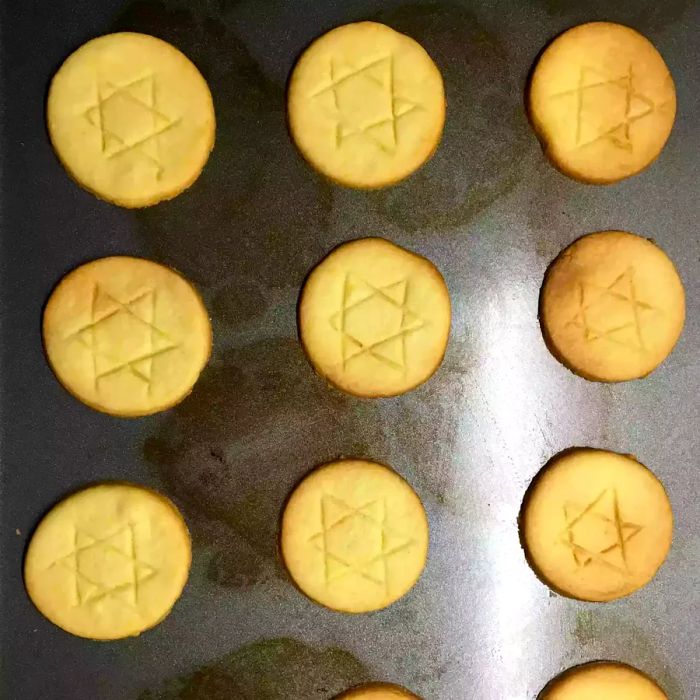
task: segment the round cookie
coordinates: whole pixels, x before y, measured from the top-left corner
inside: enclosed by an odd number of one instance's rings
[[[437,268],[425,258],[380,238],[366,238],[343,244],[330,253],[310,274],[303,288],[299,305],[299,332],[304,349],[317,372],[337,387],[349,393],[364,397],[395,396],[410,390],[428,379],[442,362],[449,334],[451,311],[449,294],[445,282]]]
[[[360,22],[335,28],[312,43],[297,62],[290,79],[288,93],[288,117],[291,134],[302,154],[313,167],[339,184],[357,188],[381,188],[398,182],[417,170],[433,154],[441,138],[445,116],[445,100],[442,76],[429,55],[416,41],[382,24],[371,22]]]
[[[572,28],[555,39],[542,54],[533,73],[529,89],[529,112],[532,123],[548,157],[566,175],[585,182],[602,184],[615,182],[638,173],[656,159],[668,139],[675,119],[676,103],[674,83],[661,55],[645,37],[627,26],[605,22],[593,22]]]
[[[656,683],[640,671],[627,665],[613,662],[594,662],[571,668],[558,676],[545,687],[538,697],[539,700],[668,700],[666,695]]]
[[[44,345],[49,362],[58,379],[71,394],[96,410],[119,416],[141,416],[161,411],[179,402],[190,392],[207,361],[211,350],[211,328],[207,312],[200,297],[191,284],[171,269],[147,260],[129,257],[109,257],[92,261],[77,268],[64,277],[51,294],[44,311],[43,324]]]
[[[110,483],[93,486],[73,494],[59,503],[41,520],[32,537],[25,557],[24,578],[27,592],[38,610],[53,623],[74,635],[99,640],[117,639],[137,635],[163,620],[178,599],[187,581],[191,558],[191,545],[187,526],[174,504],[158,493],[136,485]]]
[[[591,380],[611,382],[629,380],[645,376],[655,369],[670,354],[682,331],[685,318],[685,297],[682,282],[672,262],[662,250],[649,241],[634,234],[618,231],[606,231],[587,235],[574,242],[559,255],[547,271],[540,296],[540,317],[543,333],[549,349],[564,364],[577,374]]]
[[[336,700],[421,700],[416,696],[404,688],[393,684],[379,683],[371,683],[353,688],[343,693]]]
[[[548,463],[532,483],[524,500],[520,517],[520,532],[527,559],[539,577],[553,589],[567,596],[589,601],[608,601],[628,595],[648,583],[663,563],[671,546],[673,527],[671,504],[662,485],[652,472],[630,456],[600,450],[576,448],[563,453]]]
[[[352,613],[368,612],[386,607],[407,593],[419,577],[425,565],[428,547],[428,523],[421,501],[407,482],[386,466],[365,460],[342,460],[327,464],[311,472],[297,487],[289,499],[283,514],[280,539],[282,556],[290,575],[301,591],[317,602],[332,609]]]
[[[170,44],[149,35],[125,32],[106,35],[89,41],[68,57],[52,80],[47,100],[47,120],[49,136],[59,159],[70,174],[81,186],[103,199],[125,207],[145,207],[176,196],[196,180],[205,164],[213,147],[215,135],[215,116],[211,94],[203,77],[187,57]]]

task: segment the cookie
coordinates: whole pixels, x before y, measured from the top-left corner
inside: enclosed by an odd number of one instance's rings
[[[299,305],[299,334],[306,353],[317,372],[337,387],[351,394],[366,397],[394,396],[410,390],[428,379],[442,362],[449,334],[451,311],[449,294],[444,279],[434,265],[425,258],[379,238],[366,238],[343,244],[330,253],[310,274],[303,288]]]
[[[172,198],[190,186],[200,174],[213,147],[215,135],[215,117],[212,99],[207,83],[189,59],[172,45],[149,35],[125,32],[107,35],[89,41],[68,57],[52,80],[47,100],[47,121],[49,136],[58,157],[68,172],[81,186],[101,198],[124,207],[144,207]]]
[[[672,508],[664,488],[654,474],[632,457],[602,450],[576,448],[565,452],[548,463],[532,483],[524,500],[520,517],[521,539],[529,562],[541,579],[556,591],[573,598],[590,601],[610,601],[630,594],[649,582],[663,563],[671,546],[673,527]]]
[[[421,700],[416,696],[404,688],[393,684],[379,683],[373,683],[360,686],[349,690],[338,696],[337,700]]]
[[[342,26],[332,30],[313,42],[300,58],[291,75],[288,92],[288,118],[291,135],[305,159],[316,169],[339,184],[357,188],[382,188],[406,178],[430,158],[440,141],[445,117],[445,97],[441,74],[427,52],[413,39],[376,22],[361,22]]]
[[[618,181],[638,173],[655,160],[665,145],[673,126],[676,110],[676,98],[674,84],[663,58],[646,38],[629,27],[607,22],[593,22],[575,27],[563,33],[545,49],[535,67],[529,87],[529,112],[532,123],[547,155],[559,170],[571,177],[584,182],[604,184]]]
[[[342,460],[327,464],[310,473],[297,487],[289,499],[283,514],[280,539],[282,556],[292,578],[301,591],[317,602],[332,609],[352,613],[368,612],[386,607],[407,593],[419,577],[425,565],[428,547],[428,523],[421,501],[406,481],[386,466],[365,460]]]
[[[599,700],[668,700],[667,696],[657,684],[640,671],[627,665],[613,662],[595,662],[574,667],[561,674],[548,684],[538,697],[538,700],[584,700],[588,698]]]
[[[179,402],[190,392],[209,357],[211,346],[211,325],[202,300],[191,284],[171,269],[147,260],[129,257],[108,257],[84,264],[71,272],[57,285],[46,304],[43,320],[43,337],[47,358],[58,379],[71,394],[94,409],[117,416],[139,416],[161,411]]]
[[[26,553],[24,572],[25,585],[32,602],[48,620],[71,634],[97,640],[108,640],[137,635],[163,620],[178,599],[187,581],[191,558],[191,545],[187,526],[174,504],[158,493],[136,485],[111,483],[93,486],[73,494],[56,505],[40,522],[33,535]]]
[[[671,352],[681,334],[685,318],[685,297],[682,282],[672,262],[662,250],[651,242],[634,234],[618,231],[606,231],[587,235],[577,240],[562,252],[551,265],[545,277],[540,298],[540,319],[545,340],[552,353],[572,371],[590,380],[612,382],[629,380],[645,376],[662,363]]]

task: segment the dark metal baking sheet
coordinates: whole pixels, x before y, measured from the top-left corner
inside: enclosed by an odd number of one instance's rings
[[[698,398],[700,391],[700,247],[699,220],[700,6],[689,0],[628,2],[561,0],[438,2],[202,0],[195,2],[60,0],[41,2],[7,0],[2,9],[2,500],[3,698],[93,700],[326,699],[357,681],[377,678],[402,683],[427,699],[532,700],[548,679],[569,665],[601,657],[631,662],[660,680],[672,700],[699,699],[700,533]],[[83,41],[118,28],[152,33],[176,44],[199,66],[212,87],[218,118],[217,146],[201,179],[182,197],[140,212],[121,211],[75,187],[55,159],[46,136],[43,111],[47,81],[64,58]],[[49,290],[66,271],[89,258],[118,253],[145,255],[174,266],[200,285],[212,313],[216,338],[213,359],[190,398],[168,414],[123,421],[93,412],[68,396],[53,378],[41,352],[40,315]],[[412,35],[430,51],[444,74],[449,103],[444,142],[429,165],[402,185],[375,194],[350,191],[325,183],[301,161],[286,133],[284,89],[293,60],[311,39],[334,25],[363,18],[378,19]],[[107,644],[72,638],[41,618],[22,591],[21,564],[27,540],[40,515],[65,493],[84,483],[113,478],[133,479],[165,490],[183,508],[195,538],[194,567],[183,597],[163,624],[138,638]],[[431,258],[445,274],[455,306],[452,336],[444,365],[427,385],[401,398],[362,402],[330,389],[309,369],[296,340],[295,308],[299,286],[310,267],[340,241],[364,235],[384,235]],[[566,179],[546,163],[523,114],[523,87],[534,58],[549,38],[575,23],[594,19],[620,20],[641,30],[660,48],[675,78],[679,101],[678,120],[666,149],[651,170],[618,185],[592,188]],[[675,545],[653,583],[625,600],[600,606],[553,596],[531,573],[520,551],[515,518],[527,483],[549,456],[574,444],[634,452],[668,487],[676,516]],[[288,582],[276,557],[275,537],[280,507],[290,488],[311,466],[339,455],[366,456],[390,463],[414,484],[426,504],[432,528],[429,565],[414,591],[386,611],[353,617],[327,611],[307,600]],[[689,320],[673,356],[647,380],[607,386],[585,382],[566,371],[546,351],[535,316],[542,272],[559,249],[586,231],[625,228],[655,238],[674,259],[686,283]]]

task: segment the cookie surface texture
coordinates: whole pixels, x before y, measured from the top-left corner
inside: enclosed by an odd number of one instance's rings
[[[53,623],[74,635],[99,640],[116,639],[136,635],[160,622],[168,613],[179,597],[187,581],[191,557],[190,537],[185,522],[176,507],[165,497],[151,490],[128,484],[100,484],[75,493],[59,503],[43,518],[33,534],[26,554],[24,575],[27,592],[38,610]]]
[[[380,188],[402,180],[421,166],[434,152],[441,137],[445,116],[445,98],[441,74],[425,50],[413,39],[379,23],[362,22],[339,27],[318,38],[302,55],[292,73],[288,93],[288,116],[291,134],[302,154],[314,168],[340,184],[358,188]]]
[[[668,700],[666,695],[656,683],[635,668],[622,664],[610,662],[596,662],[572,668],[560,675],[549,684],[538,697],[539,700]]]
[[[211,328],[206,309],[196,290],[181,276],[169,268],[147,260],[128,257],[109,257],[87,263],[69,273],[54,289],[45,308],[43,322],[44,345],[48,360],[58,379],[71,394],[96,410],[120,416],[136,416],[154,413],[176,404],[189,393],[206,363],[211,350]]]
[[[392,396],[406,392],[427,380],[441,364],[449,336],[451,312],[449,293],[440,272],[429,260],[382,239],[370,238],[349,242],[335,249],[312,271],[303,288],[299,306],[300,336],[307,355],[317,372],[339,388],[351,394],[367,397]]]
[[[212,98],[206,82],[192,62],[173,46],[152,36],[135,33],[115,33],[91,40],[68,57],[52,80],[47,100],[47,125],[52,144],[62,164],[79,184],[99,197],[124,207],[144,207],[172,198],[188,187],[197,179],[207,160],[215,139],[215,118]]]
[[[672,262],[660,248],[642,237],[619,231],[592,233],[579,239],[563,251],[551,265],[545,277],[540,300],[540,319],[545,340],[555,356],[574,372],[589,379],[609,382],[629,380],[645,376],[662,363],[671,352],[681,334],[685,318],[685,296],[682,282]]]
[[[406,481],[388,467],[372,462],[360,460],[342,460],[327,464],[310,473],[297,487],[291,496],[283,514],[281,536],[282,555],[290,575],[301,591],[320,604],[339,611],[358,613],[384,608],[401,597],[415,584],[425,565],[428,547],[428,524],[421,501]]]
[[[675,119],[676,103],[674,83],[663,58],[646,38],[634,30],[622,25],[604,22],[595,22],[578,26],[563,33],[550,44],[539,59],[533,74],[529,91],[529,111],[531,120],[548,156],[562,172],[581,181],[601,184],[614,182],[635,174],[647,167],[661,152],[670,134]]]
[[[336,700],[421,700],[416,696],[404,688],[392,684],[378,683],[373,683],[354,688],[347,691],[338,696]]]
[[[609,601],[630,594],[650,581],[664,561],[671,546],[673,523],[671,504],[662,485],[652,472],[630,456],[595,449],[575,449],[558,456],[545,466],[530,487],[524,501],[520,519],[522,541],[530,564],[542,580],[555,590],[570,597],[591,601]]]

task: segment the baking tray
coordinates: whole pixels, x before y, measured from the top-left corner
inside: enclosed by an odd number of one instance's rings
[[[532,700],[549,678],[573,664],[603,657],[628,662],[656,677],[673,700],[699,699],[700,531],[698,398],[700,394],[700,199],[698,195],[700,138],[700,5],[684,0],[634,2],[559,0],[446,3],[244,1],[155,2],[28,1],[4,3],[2,13],[2,497],[3,699],[133,700],[324,700],[357,682],[378,678],[403,684],[427,699]],[[48,81],[67,54],[92,36],[125,29],[151,33],[177,45],[199,66],[212,88],[218,118],[217,145],[198,183],[176,200],[134,213],[99,201],[75,186],[54,157],[45,130],[43,110]],[[174,266],[198,284],[214,319],[215,354],[192,395],[173,411],[147,418],[123,420],[95,413],[71,398],[55,381],[42,355],[39,317],[50,289],[64,273],[85,260],[111,254],[139,254]],[[295,58],[312,39],[335,25],[364,18],[381,20],[421,41],[445,77],[449,109],[443,143],[430,163],[404,184],[379,192],[355,192],[331,185],[305,166],[286,134],[284,87]],[[27,540],[40,515],[66,493],[86,483],[117,478],[151,484],[178,501],[194,536],[194,565],[185,593],[165,622],[138,638],[99,644],[70,636],[40,617],[23,592],[21,568]],[[443,366],[428,384],[400,398],[365,401],[332,390],[312,372],[297,342],[295,312],[300,285],[312,265],[339,242],[365,235],[382,235],[431,258],[446,276],[454,304],[452,336]],[[676,125],[662,156],[647,172],[612,187],[583,186],[560,175],[545,161],[523,112],[523,89],[533,61],[546,42],[568,26],[595,18],[622,21],[644,32],[661,50],[676,80],[679,107]],[[659,475],[669,492],[677,518],[670,557],[650,586],[619,602],[590,605],[553,595],[531,572],[521,552],[515,518],[530,479],[553,454],[574,444],[631,452]],[[388,462],[416,486],[432,523],[428,568],[413,591],[386,611],[356,617],[333,613],[307,600],[288,581],[276,555],[276,533],[282,502],[296,481],[314,465],[344,454]],[[582,233],[616,227],[653,237],[673,258],[687,286],[688,318],[683,337],[670,359],[648,379],[617,385],[592,384],[570,374],[546,351],[536,317],[539,286],[547,265],[560,249]]]

